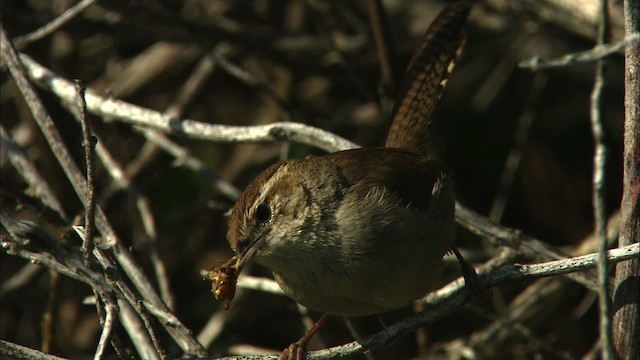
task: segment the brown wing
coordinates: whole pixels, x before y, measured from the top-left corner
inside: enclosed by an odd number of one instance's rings
[[[415,51],[410,61],[397,96],[395,106],[392,115],[392,123],[385,143],[385,147],[401,147],[423,152],[428,136],[428,129],[431,114],[444,90],[448,76],[453,69],[455,61],[461,53],[464,42],[463,29],[470,10],[470,3],[466,1],[460,1],[446,6],[431,24],[426,33],[421,44]]]
[[[408,206],[420,209],[426,209],[429,203],[432,188],[439,177],[448,176],[449,172],[448,168],[441,163],[424,156],[408,150],[393,148],[368,148],[343,151],[323,156],[339,168],[350,169],[349,173],[342,174],[345,181],[351,184],[357,184],[366,188],[373,186],[385,186],[397,194]]]

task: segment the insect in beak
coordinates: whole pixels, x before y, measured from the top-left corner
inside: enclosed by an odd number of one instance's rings
[[[231,302],[235,294],[237,279],[242,269],[254,255],[263,237],[259,237],[253,241],[239,253],[218,267],[213,267],[207,275],[208,280],[212,280],[212,286],[211,290],[216,300],[225,301],[225,310],[228,310]]]

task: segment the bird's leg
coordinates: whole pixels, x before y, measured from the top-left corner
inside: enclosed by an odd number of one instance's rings
[[[459,251],[454,247],[452,247],[452,250],[459,262],[461,266],[463,276],[465,281],[465,285],[469,291],[472,298],[481,304],[486,308],[490,308],[489,295],[488,291],[480,280],[474,268],[467,262]]]
[[[306,356],[306,345],[315,334],[329,319],[332,316],[328,314],[323,314],[322,316],[301,339],[294,343],[284,350],[280,356],[280,360],[303,360]]]

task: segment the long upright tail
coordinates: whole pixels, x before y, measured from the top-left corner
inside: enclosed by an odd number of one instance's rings
[[[461,53],[464,42],[464,34],[463,30],[471,7],[470,1],[462,0],[446,6],[435,19],[429,27],[425,34],[421,44],[414,52],[407,68],[398,93],[392,115],[392,122],[386,139],[385,146],[406,148],[425,153],[431,114],[443,92],[449,75],[453,69],[456,60]]]

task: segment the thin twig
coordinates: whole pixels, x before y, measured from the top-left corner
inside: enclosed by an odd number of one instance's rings
[[[117,314],[119,310],[115,304],[110,303],[105,306],[105,313],[104,322],[100,325],[102,325],[102,329],[94,357],[95,360],[98,360],[103,358],[106,347],[112,331],[115,320],[115,314]],[[101,305],[97,303],[96,306],[100,307]]]
[[[229,182],[222,179],[216,174],[206,167],[202,161],[191,155],[189,151],[172,140],[159,131],[151,128],[138,127],[146,139],[166,152],[174,157],[176,164],[186,166],[196,171],[208,179],[213,188],[228,198],[234,200],[238,198],[240,194],[240,190]]]
[[[43,315],[41,328],[42,338],[42,352],[49,353],[53,352],[53,347],[56,340],[56,333],[55,329],[58,318],[57,316],[59,308],[61,285],[62,280],[59,273],[51,269],[49,270],[49,284],[47,304],[46,309]]]
[[[284,293],[278,284],[274,281],[270,279],[258,277],[247,275],[241,275],[238,280],[237,286],[241,288],[256,290],[279,295],[284,295]]]
[[[626,38],[618,42],[611,44],[600,44],[592,49],[586,51],[569,54],[561,57],[548,60],[542,60],[538,57],[521,61],[517,66],[521,68],[527,68],[536,71],[556,67],[562,67],[592,62],[597,61],[611,55],[619,52],[626,48],[632,48],[640,42],[640,34],[637,33],[633,34],[628,34]]]
[[[85,216],[85,234],[83,238],[82,249],[84,262],[87,267],[91,267],[91,255],[95,233],[95,226],[94,228],[96,203],[95,194],[95,185],[94,138],[91,133],[91,129],[87,117],[87,111],[85,97],[86,88],[80,79],[75,79],[77,98],[77,102],[79,118],[81,124],[83,140],[83,145],[85,152],[86,176],[86,187]]]
[[[600,340],[598,337],[591,348],[588,352],[584,354],[581,360],[600,360],[601,358],[601,353]]]
[[[535,75],[528,98],[521,115],[518,120],[518,124],[517,129],[514,135],[514,143],[507,157],[500,181],[499,189],[489,212],[489,220],[500,223],[506,206],[509,195],[517,170],[519,169],[530,128],[535,117],[535,111],[538,100],[546,81],[547,76],[546,72],[540,72]]]
[[[213,314],[209,319],[205,325],[200,331],[197,336],[198,341],[206,348],[209,348],[211,345],[218,337],[223,331],[228,317],[224,310],[220,310]]]
[[[118,300],[118,306],[122,317],[132,320],[128,322],[123,322],[124,327],[130,335],[132,341],[138,353],[142,359],[157,360],[161,360],[156,347],[150,338],[148,329],[145,328],[145,324],[139,316],[139,312],[135,311],[133,306],[128,301]]]
[[[462,226],[471,232],[486,239],[494,246],[506,246],[514,250],[529,259],[536,261],[544,261],[567,258],[567,254],[564,253],[542,241],[524,233],[519,230],[513,229],[495,224],[485,217],[456,202],[456,221]],[[591,290],[598,291],[597,280],[592,274],[580,273],[571,273],[566,276],[578,282]]]
[[[365,99],[369,102],[375,102],[375,97],[354,69],[354,65],[347,59],[344,49],[338,43],[335,38],[332,24],[330,24],[328,19],[331,7],[339,7],[341,2],[328,3],[327,6],[322,6],[320,2],[305,0],[305,3],[311,14],[310,19],[316,30],[320,35],[325,47],[329,52],[326,57],[332,57],[334,62],[341,67],[355,89],[359,93],[361,97]],[[361,38],[365,39],[364,33]],[[358,35],[354,35],[356,38]]]
[[[176,117],[181,116],[186,106],[191,103],[195,96],[206,83],[206,82],[211,76],[215,68],[215,62],[212,54],[207,54],[202,57],[189,76],[177,93],[176,100],[166,109],[165,113],[171,116]]]
[[[607,245],[606,202],[606,181],[605,172],[607,160],[608,149],[605,142],[605,135],[601,116],[602,94],[605,83],[604,77],[605,67],[604,60],[597,60],[594,85],[591,96],[591,124],[595,147],[593,161],[593,205],[595,232],[599,241],[598,252],[599,256],[597,270],[599,286],[598,296],[599,302],[601,355],[603,360],[610,360],[614,358],[611,336],[611,315],[608,285]],[[600,19],[598,29],[598,44],[603,45],[609,38],[608,0],[600,0]]]
[[[271,86],[255,78],[252,74],[238,66],[228,59],[228,56],[232,53],[234,49],[232,45],[228,43],[220,43],[212,50],[212,55],[215,60],[217,65],[228,74],[242,83],[254,89],[266,100],[276,105],[279,111],[278,114],[281,119],[287,120],[291,117],[288,114],[288,106],[283,98],[281,98]]]
[[[57,199],[48,183],[40,173],[36,167],[29,159],[24,150],[17,144],[13,140],[8,132],[0,124],[0,143],[1,147],[7,155],[12,164],[34,191],[36,196],[40,198],[43,204],[55,211],[62,220],[68,221],[68,217],[61,204]]]
[[[384,112],[388,115],[391,111],[392,102],[397,86],[395,71],[396,67],[395,62],[395,51],[384,6],[381,0],[367,0],[368,13],[371,29],[376,47],[377,54],[380,65],[380,71],[379,94]],[[384,106],[385,103],[389,103],[389,107]]]
[[[16,37],[14,40],[14,44],[16,48],[21,49],[31,43],[41,39],[55,32],[86,9],[94,4],[97,0],[83,0],[66,10],[65,12],[50,22],[30,33]]]
[[[3,282],[0,288],[0,301],[4,301],[6,295],[17,289],[21,288],[28,285],[32,281],[43,273],[44,268],[38,265],[30,263],[26,263],[21,269],[17,271]]]

